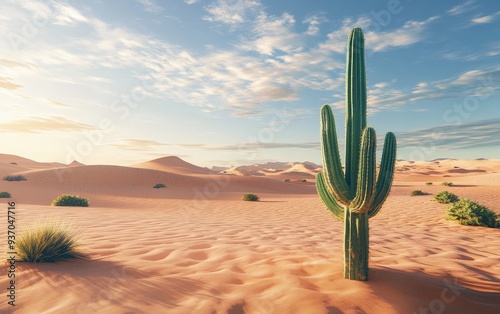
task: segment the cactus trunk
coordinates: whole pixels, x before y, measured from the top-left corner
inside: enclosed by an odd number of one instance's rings
[[[351,211],[347,208],[345,211],[344,226],[344,278],[354,280],[364,281],[368,279],[368,249],[369,245],[368,228],[368,213],[356,213]]]
[[[376,176],[376,135],[374,129],[366,126],[366,82],[363,31],[359,28],[355,28],[350,33],[347,46],[346,83],[346,148],[345,171],[343,171],[339,152],[333,111],[329,105],[324,105],[321,109],[321,140],[323,171],[316,176],[316,185],[319,196],[335,218],[344,221],[344,278],[355,280],[368,280],[369,236],[368,219],[374,216],[378,213],[389,193],[393,178],[396,155],[396,139],[393,133],[387,133],[385,140],[379,173]]]

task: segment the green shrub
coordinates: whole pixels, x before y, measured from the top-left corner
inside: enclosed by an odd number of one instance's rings
[[[290,178],[289,180],[288,178],[283,181],[285,182],[290,182]]]
[[[88,200],[77,195],[77,196],[67,194],[63,194],[55,199],[51,204],[53,206],[73,206],[88,207],[89,205]]]
[[[302,179],[301,182],[307,182],[307,180],[306,179]]]
[[[415,190],[411,192],[411,196],[415,196],[426,195],[428,194],[420,190]]]
[[[76,250],[77,245],[74,234],[68,231],[68,226],[59,222],[53,221],[35,224],[21,232],[15,244],[17,255],[17,260],[23,262],[56,262],[61,260],[78,259],[86,259],[86,256]]]
[[[3,178],[3,179],[7,181],[25,181],[27,180],[26,177],[25,177],[21,175],[8,175]]]
[[[479,226],[484,226],[492,228],[500,228],[500,215],[494,212],[474,201],[465,198],[458,201],[453,204],[448,208],[446,218],[450,220],[457,220],[460,224],[464,225]]]
[[[161,188],[166,188],[166,185],[162,184],[163,183],[159,183],[157,184],[152,188],[158,189]]]
[[[446,186],[451,186],[454,184],[451,182],[444,182],[442,183],[441,184],[441,185]]]
[[[430,182],[426,182],[425,184],[428,185],[432,185],[434,183]]]
[[[11,198],[11,194],[7,192],[0,192],[0,198]]]
[[[459,200],[458,196],[454,194],[447,191],[443,191],[436,194],[433,199],[437,201],[438,203],[442,203],[444,204],[457,202]]]
[[[257,195],[253,194],[244,194],[243,196],[243,200],[246,201],[259,201],[260,198]]]

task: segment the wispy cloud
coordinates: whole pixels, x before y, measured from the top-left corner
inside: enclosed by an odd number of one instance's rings
[[[14,90],[19,88],[23,86],[15,83],[9,78],[1,77],[0,75],[0,88],[6,89],[9,90]]]
[[[448,10],[447,13],[451,15],[459,15],[470,11],[476,7],[477,6],[473,6],[476,1],[474,0],[469,0]]]
[[[153,151],[161,147],[170,146],[167,144],[152,140],[136,139],[123,139],[118,143],[110,144],[112,147],[125,150],[140,151]]]
[[[411,110],[410,105],[417,102],[433,101],[460,97],[473,96],[482,97],[493,94],[500,90],[500,86],[498,83],[500,80],[500,67],[492,67],[485,69],[468,71],[454,77],[436,81],[418,83],[410,90],[402,90],[396,89],[388,82],[376,85],[368,93],[368,109],[369,113],[374,113],[385,110],[396,110],[404,106],[404,110]],[[344,107],[344,100],[331,104],[336,108],[340,110]]]
[[[322,14],[314,14],[316,15],[311,15],[306,17],[303,22],[304,24],[308,24],[308,27],[306,33],[308,35],[317,35],[320,30],[319,25],[324,23],[328,21],[328,19]]]
[[[238,24],[246,22],[248,14],[255,11],[261,5],[259,1],[249,0],[218,0],[214,3],[209,5],[205,8],[208,14],[204,18],[204,20],[212,22],[218,22],[226,24]]]
[[[451,150],[466,149],[482,147],[491,147],[500,145],[500,118],[489,119],[442,126],[416,130],[397,134],[398,144],[401,148],[411,148],[426,147],[427,149],[444,150]]]
[[[8,122],[0,123],[0,130],[8,132],[33,133],[47,131],[82,131],[91,129],[95,128],[92,126],[74,121],[68,119],[60,116],[42,117],[29,117]]]
[[[143,6],[146,11],[155,14],[160,14],[165,10],[153,0],[135,0]]]
[[[485,15],[473,18],[472,20],[471,18],[471,25],[481,24],[492,23],[499,15],[500,17],[500,11],[490,15]]]

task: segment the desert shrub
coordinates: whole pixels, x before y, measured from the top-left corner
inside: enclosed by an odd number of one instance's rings
[[[73,206],[88,207],[89,205],[88,200],[79,196],[71,195],[67,194],[63,194],[55,199],[51,204],[53,206]]]
[[[451,186],[454,184],[451,182],[442,182],[441,185],[446,186]]]
[[[430,182],[426,182],[425,184],[428,185],[432,185],[434,183]]]
[[[158,189],[161,188],[166,188],[166,185],[162,184],[163,183],[159,183],[157,184],[152,188]]]
[[[12,162],[9,164],[16,165],[18,164],[16,162]]]
[[[465,225],[480,226],[484,226],[492,228],[500,228],[500,215],[494,212],[474,201],[472,201],[466,198],[463,198],[453,204],[448,208],[446,218],[450,220],[457,220],[460,224]]]
[[[242,199],[245,201],[259,201],[260,198],[257,195],[253,194],[244,194]]]
[[[11,194],[7,192],[0,192],[0,198],[11,198]]]
[[[288,179],[284,179],[284,182],[290,182],[290,179],[286,178]]]
[[[5,175],[3,179],[7,181],[25,181],[27,180],[26,177],[25,177],[21,175],[7,175],[6,177]]]
[[[411,196],[415,196],[426,195],[428,194],[420,190],[415,190],[411,192]]]
[[[302,179],[301,182],[307,182],[307,180],[306,179]]]
[[[77,244],[74,233],[71,233],[68,229],[68,225],[55,221],[48,221],[35,224],[21,232],[15,244],[17,255],[17,260],[24,262],[56,262],[61,260],[78,259],[86,259],[86,256],[76,250]]]
[[[433,199],[437,201],[438,203],[442,203],[444,204],[457,202],[459,200],[458,196],[450,192],[446,191],[441,191],[435,195]]]

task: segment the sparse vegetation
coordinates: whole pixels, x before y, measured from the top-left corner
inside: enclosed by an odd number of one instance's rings
[[[426,195],[429,193],[426,193],[420,190],[415,190],[411,192],[411,196],[417,196]]]
[[[472,201],[466,198],[463,198],[453,204],[448,208],[446,218],[450,220],[457,220],[460,224],[464,225],[479,226],[484,226],[492,228],[500,228],[500,215],[494,212],[474,201]]]
[[[158,189],[162,188],[166,188],[166,185],[162,184],[163,183],[159,183],[154,186],[153,187],[153,188]]]
[[[459,200],[458,196],[450,192],[446,191],[442,191],[435,195],[433,199],[440,203],[444,204],[453,203],[457,202]]]
[[[290,182],[290,179],[286,178],[288,179],[284,179],[284,182]]]
[[[0,192],[0,198],[11,198],[11,194],[8,192]]]
[[[9,164],[16,165],[18,164],[16,162],[12,162]]]
[[[301,182],[307,182],[307,180],[306,179],[302,179]]]
[[[425,184],[428,185],[432,185],[434,183],[430,182],[426,182]]]
[[[43,222],[37,223],[20,233],[15,245],[17,254],[17,260],[23,262],[55,262],[63,260],[76,259],[86,259],[86,256],[76,250],[77,244],[74,234],[69,231],[67,225],[56,221]]]
[[[441,185],[445,186],[449,186],[448,187],[453,185],[453,183],[451,182],[444,182],[442,183],[441,184]]]
[[[7,181],[24,181],[28,180],[22,175],[7,175],[6,177],[5,175],[3,179]]]
[[[89,205],[88,200],[79,196],[71,195],[67,194],[63,194],[55,199],[51,204],[53,206],[73,206],[88,207]]]
[[[255,194],[251,194],[251,193],[249,194],[244,194],[243,196],[243,200],[246,201],[259,201],[260,198]]]

